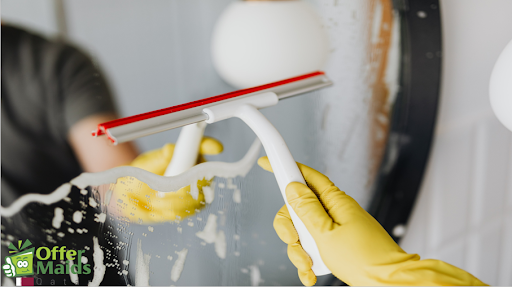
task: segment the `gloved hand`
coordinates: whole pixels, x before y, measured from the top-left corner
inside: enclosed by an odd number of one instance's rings
[[[114,194],[116,198],[121,198],[126,205],[119,212],[121,216],[127,218],[132,222],[142,224],[149,224],[176,220],[181,220],[193,214],[205,206],[205,199],[202,188],[210,184],[211,180],[209,181],[204,179],[197,182],[197,186],[199,190],[199,196],[195,200],[190,194],[190,186],[186,186],[175,192],[161,193],[151,189],[147,184],[134,178],[123,178],[118,180],[114,190]],[[130,165],[131,166],[140,168],[162,176],[171,160],[175,144],[166,144],[160,149],[149,151],[138,156]],[[198,158],[198,164],[205,161],[203,155],[215,155],[221,153],[223,149],[222,143],[212,138],[204,137],[200,146],[200,154]]]
[[[322,259],[335,276],[350,285],[486,285],[479,280],[465,271],[442,261],[430,259],[423,260],[416,254],[408,254],[399,247],[381,225],[352,198],[336,187],[326,176],[311,168],[297,163],[308,185],[295,182],[289,184],[286,189],[286,193],[289,203],[312,235],[317,244]],[[316,277],[311,269],[312,263],[311,259],[301,247],[298,236],[285,204],[278,212],[274,221],[274,227],[278,235],[288,246],[288,255],[293,264],[297,267],[299,276],[303,284],[310,286],[316,284]],[[267,171],[273,171],[266,156],[258,159],[258,164]]]

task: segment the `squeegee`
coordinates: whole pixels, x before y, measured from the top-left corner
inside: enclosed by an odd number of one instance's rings
[[[179,174],[195,164],[200,141],[206,124],[211,124],[228,118],[237,117],[244,121],[255,133],[262,143],[274,172],[279,187],[299,236],[302,247],[306,251],[313,261],[312,271],[318,276],[331,273],[322,260],[316,243],[308,230],[287,201],[285,190],[287,185],[292,182],[306,183],[282,136],[264,115],[257,110],[275,105],[281,100],[332,85],[324,72],[319,71],[264,85],[223,94],[179,105],[99,124],[93,136],[105,135],[115,144],[121,143],[145,136],[180,127],[184,127],[177,141],[172,160],[165,174],[166,176]]]

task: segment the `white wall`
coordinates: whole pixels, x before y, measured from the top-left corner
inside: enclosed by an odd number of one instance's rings
[[[16,1],[1,1],[1,14],[2,22],[10,23],[24,26],[43,34],[50,36],[57,34],[58,30],[57,25],[55,4],[54,4],[55,0],[40,0],[36,1],[24,0],[18,0]]]
[[[475,0],[445,0],[441,2],[444,55],[440,110],[432,153],[420,195],[409,224],[409,229],[401,244],[406,251],[420,254],[424,258],[441,259],[470,272],[488,284],[512,285],[512,133],[504,128],[493,115],[488,98],[488,84],[493,66],[500,52],[512,38],[512,1],[506,0],[481,1]]]

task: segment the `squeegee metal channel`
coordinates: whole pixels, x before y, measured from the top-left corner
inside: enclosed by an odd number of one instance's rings
[[[177,112],[167,114],[111,128],[106,131],[111,139],[115,140],[114,144],[121,143],[168,130],[203,121],[207,119],[207,115],[203,114],[203,109],[212,106],[255,95],[260,93],[271,92],[276,93],[279,99],[283,99],[301,94],[333,84],[325,75],[320,75],[314,77],[276,87],[269,88],[234,98],[223,100],[213,103],[200,106]]]

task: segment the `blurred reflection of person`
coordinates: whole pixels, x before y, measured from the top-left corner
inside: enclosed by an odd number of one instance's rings
[[[105,138],[92,138],[91,133],[100,123],[116,119],[117,115],[110,90],[100,70],[88,56],[78,49],[61,41],[50,40],[13,26],[2,25],[2,111],[1,120],[2,182],[1,207],[7,207],[22,196],[30,193],[49,194],[83,172],[98,172],[122,165],[131,165],[162,176],[172,158],[174,145],[169,143],[158,149],[138,155],[136,148],[130,142],[114,146]],[[101,211],[89,204],[90,190],[83,194],[74,187],[66,198],[50,205],[34,203],[28,205],[12,217],[2,216],[2,253],[7,255],[10,242],[29,239],[36,248],[42,246],[66,246],[67,250],[86,250],[85,256],[93,269],[93,237],[96,236],[104,251],[104,263],[110,266],[100,281],[102,285],[131,285],[130,276],[122,275],[117,259],[127,255],[117,249],[115,233],[118,227],[110,218],[120,216],[143,224],[171,221],[193,215],[198,210],[204,207],[202,191],[195,200],[185,189],[159,197],[159,208],[136,208],[140,197],[151,203],[157,192],[148,188],[140,189],[135,182],[124,190],[114,189],[114,197],[125,196],[130,207],[119,211],[111,210],[105,222],[98,222],[96,215]],[[200,145],[198,162],[204,161],[203,155],[216,155],[223,151],[222,143],[212,138],[204,137]],[[70,281],[70,275],[34,274],[36,285],[67,285]],[[56,225],[53,221],[59,208],[64,212],[64,220]],[[80,286],[92,280],[94,274],[78,276]],[[70,219],[78,211],[83,212],[83,218],[78,224]],[[159,212],[158,221],[154,221],[154,212]]]
[[[135,147],[129,143],[113,146],[104,139],[96,139],[91,136],[91,132],[100,123],[114,119],[117,115],[110,90],[100,70],[86,54],[73,46],[60,41],[49,40],[30,32],[8,25],[2,25],[1,34],[2,63],[1,68],[1,162],[2,166],[1,187],[1,205],[6,208],[21,196],[30,193],[48,194],[84,171],[89,172],[98,172],[117,166],[130,163],[138,154]],[[68,249],[74,248],[81,249],[92,244],[93,229],[88,235],[74,236],[67,234],[62,239],[51,233],[47,234],[29,227],[34,225],[34,218],[40,218],[42,226],[46,226],[53,218],[55,205],[48,206],[41,204],[10,218],[2,218],[2,254],[8,255],[7,246],[9,241],[31,239],[33,245],[46,244],[49,236],[58,245],[67,245]],[[49,275],[56,285],[66,285],[65,278],[69,279],[69,275],[63,276]],[[81,200],[79,194],[70,194],[71,200],[77,202]],[[117,284],[116,280],[108,280],[106,275],[103,284]],[[90,211],[86,218],[93,217],[94,212]],[[88,284],[84,280],[79,284]],[[88,224],[85,218],[84,225]]]

